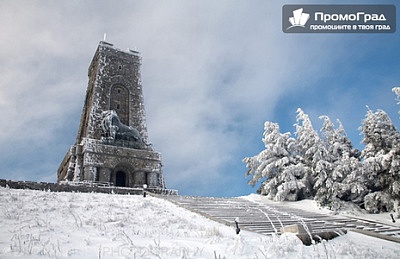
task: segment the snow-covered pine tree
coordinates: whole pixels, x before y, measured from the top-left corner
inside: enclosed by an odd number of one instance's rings
[[[394,181],[391,187],[390,188],[390,192],[392,193],[393,197],[399,201],[399,205],[400,203],[400,171],[398,168],[397,170],[397,174],[395,174]],[[396,104],[400,104],[400,87],[394,87],[392,90],[397,96],[396,100],[399,102]],[[395,163],[392,163],[393,169],[394,171],[395,169]],[[397,167],[400,163],[398,160],[396,163],[396,165]],[[397,149],[397,154],[398,156],[400,152]],[[398,216],[400,217],[400,210]],[[398,112],[399,114],[400,112],[400,111]]]
[[[365,209],[371,212],[390,211],[393,207],[393,202],[388,197],[388,195],[394,199],[399,199],[400,179],[399,175],[400,163],[400,135],[385,111],[379,110],[374,113],[369,108],[360,128],[364,136],[363,141],[366,145],[361,154],[364,160],[363,167],[365,176],[368,180],[367,185],[371,193],[364,198]]]
[[[306,197],[314,197],[315,191],[313,188],[317,175],[322,174],[327,170],[331,170],[328,168],[330,167],[329,162],[325,160],[327,155],[327,151],[323,142],[320,138],[318,134],[314,129],[308,115],[304,113],[302,109],[298,108],[297,112],[295,128],[296,128],[295,135],[297,136],[296,141],[296,153],[297,153],[301,163],[303,163],[306,168],[308,168],[306,177],[304,178],[308,180],[305,182],[306,186]]]
[[[315,195],[314,199],[322,206],[335,207],[334,204],[336,204],[338,199],[337,194],[338,185],[341,179],[335,179],[333,175],[334,167],[334,163],[339,160],[339,154],[341,151],[338,145],[337,140],[338,137],[335,131],[334,126],[328,116],[320,116],[320,119],[324,120],[321,131],[321,139],[325,145],[320,144],[320,149],[322,148],[324,152],[324,157],[319,157],[319,161],[316,161],[314,177],[315,177],[314,187]]]
[[[334,203],[336,199],[336,190],[334,185],[337,184],[333,178],[334,162],[338,159],[334,154],[336,150],[334,145],[336,136],[333,124],[327,116],[320,116],[320,119],[324,119],[323,126],[321,130],[322,136],[320,145],[319,149],[323,149],[324,157],[319,157],[315,164],[315,168],[314,179],[315,181],[313,186],[315,193],[314,199],[322,206],[327,206],[332,207],[332,203]]]
[[[245,176],[252,176],[248,183],[253,186],[261,180],[262,182],[258,192],[263,195],[267,195],[269,199],[282,201],[285,200],[290,200],[294,201],[303,198],[305,188],[304,179],[306,168],[299,162],[295,153],[295,139],[290,136],[290,133],[280,133],[279,124],[266,121],[264,125],[263,141],[266,148],[257,155],[252,157],[248,157],[243,159],[248,170]]]
[[[391,89],[393,90],[392,91],[396,94],[397,98],[396,100],[399,102],[396,104],[400,104],[400,87],[395,87]]]
[[[350,139],[348,138],[344,128],[340,120],[338,120],[338,127],[336,131],[337,140],[337,144],[334,144],[336,153],[334,153],[338,155],[338,159],[335,163],[333,175],[333,179],[342,179],[341,185],[338,185],[338,196],[341,200],[346,201],[350,201],[359,205],[363,204],[363,199],[367,192],[366,183],[365,179],[363,175],[361,159],[361,153],[358,149],[354,149]]]
[[[344,177],[341,183],[337,187],[337,196],[340,200],[345,201],[350,201],[362,207],[364,197],[368,192],[366,185],[366,180],[363,174],[362,164],[359,157],[353,153],[344,153],[341,159],[335,165],[334,175],[339,175],[340,177]]]
[[[325,144],[326,154],[322,164],[318,161],[316,169],[317,173],[314,188],[316,192],[315,199],[320,205],[329,207],[334,210],[339,209],[344,201],[361,202],[365,189],[362,179],[360,159],[358,158],[359,152],[353,148],[350,140],[347,136],[342,123],[338,119],[338,128],[335,128],[328,116],[320,116],[324,121],[321,130],[321,138]]]

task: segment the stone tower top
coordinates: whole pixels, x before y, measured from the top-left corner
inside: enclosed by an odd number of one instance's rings
[[[97,123],[102,116],[102,112],[114,110],[123,124],[133,127],[137,129],[144,142],[147,142],[148,137],[144,106],[140,72],[141,58],[139,52],[130,50],[126,51],[122,51],[116,48],[112,44],[105,42],[100,42],[92,61],[88,71],[89,82],[87,88],[85,102],[82,114],[79,130],[77,137],[76,144],[80,144],[84,138],[97,139],[101,139],[102,135],[101,123]]]

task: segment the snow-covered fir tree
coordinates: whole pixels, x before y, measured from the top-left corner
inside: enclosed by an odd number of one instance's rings
[[[296,128],[295,135],[297,136],[296,140],[298,153],[302,158],[305,164],[311,167],[315,164],[316,154],[318,153],[320,146],[320,139],[317,133],[314,129],[308,115],[299,107],[297,110],[296,122],[295,127]]]
[[[350,140],[347,136],[342,123],[338,119],[338,128],[335,128],[328,116],[320,116],[324,121],[321,130],[321,138],[325,144],[326,156],[321,160],[317,162],[316,170],[317,172],[314,187],[316,192],[315,199],[320,205],[329,207],[334,210],[339,209],[344,201],[351,201],[357,203],[361,201],[366,189],[363,183],[361,171],[361,164],[359,158],[359,151],[353,148]]]
[[[301,162],[309,169],[306,176],[307,180],[307,197],[314,197],[315,191],[313,188],[316,178],[319,174],[323,174],[327,171],[331,170],[329,160],[329,158],[327,162],[327,151],[323,142],[316,131],[314,129],[308,115],[302,109],[298,108],[297,112],[295,128],[296,128],[295,134],[297,138],[296,139],[296,151]]]
[[[400,87],[395,87],[391,90],[396,94],[397,98],[396,100],[398,101],[398,104],[400,104]]]
[[[308,169],[300,162],[296,154],[296,143],[295,139],[291,137],[289,132],[282,134],[278,124],[266,121],[264,127],[263,141],[266,148],[257,155],[252,157],[243,158],[248,170],[245,176],[253,176],[249,183],[253,186],[261,180],[262,182],[259,191],[261,194],[266,195],[269,199],[282,201],[287,200],[295,201],[304,197],[306,185],[305,181]]]
[[[397,170],[398,173],[396,174],[394,178],[395,178],[393,183],[391,187],[391,192],[392,194],[398,201],[400,204],[400,170]],[[397,99],[395,99],[399,102],[396,104],[400,104],[400,87],[396,87],[391,90],[397,95]],[[397,151],[397,156],[400,152],[398,151]],[[400,114],[400,111],[399,112]],[[400,217],[400,214],[399,215]]]
[[[391,199],[400,199],[400,179],[399,175],[400,165],[400,134],[385,111],[380,110],[373,112],[369,108],[360,128],[364,136],[363,141],[366,145],[361,154],[363,160],[363,165],[364,174],[367,179],[367,186],[370,192],[364,199],[364,206],[368,211],[373,212],[390,211],[393,207],[393,203]]]
[[[315,163],[314,174],[314,183],[313,187],[315,191],[315,200],[323,206],[332,206],[332,204],[335,200],[336,196],[336,191],[335,187],[336,183],[333,178],[334,162],[338,159],[334,154],[335,148],[329,148],[329,142],[333,141],[335,137],[334,125],[327,116],[322,116],[319,118],[324,118],[324,122],[323,127],[321,130],[323,139],[320,139],[320,144],[319,149],[323,151]],[[321,142],[324,140],[324,143]]]

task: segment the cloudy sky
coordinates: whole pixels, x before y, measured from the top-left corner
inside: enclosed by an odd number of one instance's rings
[[[283,131],[294,132],[296,109],[300,107],[311,116],[315,129],[320,129],[319,115],[327,115],[333,120],[340,118],[355,146],[362,148],[358,127],[366,113],[366,104],[372,109],[384,109],[399,126],[398,107],[390,88],[400,85],[400,67],[399,32],[391,34],[284,34],[281,29],[281,11],[284,4],[305,4],[311,1],[239,0],[214,1],[210,0],[155,1],[137,0],[121,1],[87,0],[66,1],[0,0],[0,168],[0,178],[19,180],[56,181],[56,171],[67,150],[75,141],[87,85],[87,70],[99,42],[106,32],[108,42],[121,49],[135,49],[141,52],[143,60],[141,70],[150,143],[162,154],[167,188],[178,189],[181,194],[227,196],[243,195],[256,191],[249,186],[244,176],[246,169],[241,159],[258,154],[263,148],[262,141],[263,125],[266,120],[279,123]],[[362,3],[380,4],[376,1],[352,0],[353,4]],[[394,3],[399,10],[397,1],[389,0],[385,3]],[[348,1],[331,1],[331,3],[348,3]]]

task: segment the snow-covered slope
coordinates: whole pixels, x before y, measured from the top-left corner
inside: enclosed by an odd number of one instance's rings
[[[0,188],[0,258],[16,257],[21,258],[182,258],[351,258],[400,258],[400,244],[376,239],[355,233],[351,233],[333,240],[309,247],[304,246],[295,236],[286,234],[281,236],[265,236],[244,231],[237,235],[234,228],[217,223],[179,207],[167,201],[153,197],[88,193],[60,193]]]

